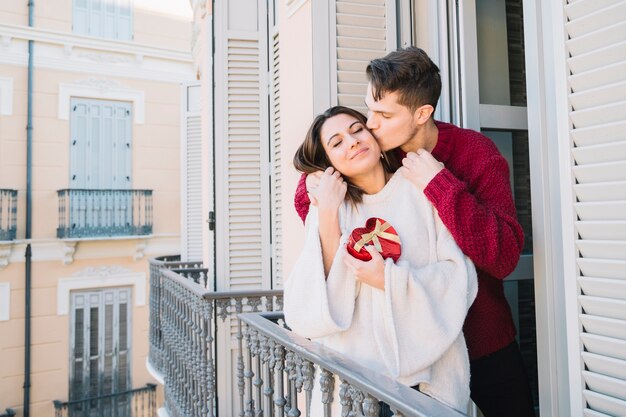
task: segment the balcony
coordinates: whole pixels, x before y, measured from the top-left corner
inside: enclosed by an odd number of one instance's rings
[[[10,189],[0,189],[0,241],[8,241],[16,239],[16,226],[17,204],[17,191]]]
[[[57,229],[57,237],[61,239],[76,238],[98,238],[120,236],[140,236],[152,234],[152,190],[112,190],[90,189],[64,189],[58,191],[59,207],[59,225]]]
[[[363,367],[349,358],[292,333],[285,325],[282,314],[282,290],[224,292],[213,292],[213,283],[206,279],[206,270],[193,265],[189,270],[176,259],[151,259],[150,287],[150,342],[149,365],[160,374],[164,382],[165,410],[170,417],[197,416],[296,416],[303,415],[313,400],[313,388],[321,390],[321,407],[325,409],[324,415],[329,417],[331,404],[341,404],[341,415],[378,417],[381,401],[387,404],[396,416],[429,416],[458,417],[463,415],[427,396]],[[339,383],[339,395],[334,398],[333,389]]]
[[[156,385],[152,384],[146,384],[146,386],[118,393],[109,394],[85,399],[64,402],[57,400],[54,401],[55,417],[64,417],[68,416],[77,417],[92,417],[99,416],[106,417],[110,416],[123,417],[154,417],[156,410]]]

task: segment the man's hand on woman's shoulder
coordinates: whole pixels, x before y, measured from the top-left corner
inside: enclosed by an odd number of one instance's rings
[[[424,149],[419,149],[415,152],[408,152],[402,162],[403,166],[398,169],[399,172],[421,190],[424,190],[430,182],[443,168],[443,164],[433,157],[431,153]]]

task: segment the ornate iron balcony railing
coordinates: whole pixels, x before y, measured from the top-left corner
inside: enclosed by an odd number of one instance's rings
[[[10,189],[0,189],[0,241],[14,240],[16,237],[16,227],[17,205],[17,191]]]
[[[148,235],[152,233],[152,190],[111,190],[89,189],[64,189],[58,191],[59,205],[59,224],[57,231],[57,238],[75,238],[121,236],[135,236]]]
[[[170,269],[190,271],[194,271],[194,276],[198,278],[202,278],[205,288],[207,288],[207,276],[208,270],[202,268],[202,262],[198,261],[181,262],[179,254],[174,256],[165,256],[153,258],[149,260],[150,270],[150,288],[149,301],[150,305],[149,328],[149,355],[148,359],[150,363],[158,372],[163,373],[164,365],[164,361],[163,357],[164,353],[163,336],[161,324],[161,299],[162,280],[161,269]],[[213,281],[210,288],[214,288]]]
[[[171,417],[202,415],[212,417],[225,410],[229,415],[250,416],[298,416],[304,407],[298,406],[297,395],[304,395],[310,403],[315,372],[320,372],[325,402],[336,401],[341,403],[345,411],[357,413],[363,411],[367,417],[377,417],[379,400],[388,403],[397,416],[418,416],[435,415],[447,417],[458,417],[462,415],[431,398],[362,367],[345,357],[298,336],[276,323],[282,319],[282,290],[223,292],[213,292],[213,281],[206,278],[207,270],[194,265],[186,271],[183,264],[176,259],[159,258],[151,261],[150,330],[150,346],[149,363],[162,375],[164,382],[165,407]],[[237,388],[233,407],[217,404],[217,386]],[[235,370],[225,370],[223,364],[232,358],[219,357],[221,351],[230,357],[232,332],[234,332]],[[342,382],[339,398],[332,398],[332,390],[326,388],[336,377]],[[224,350],[215,348],[220,343],[227,346]],[[217,340],[218,334],[226,340]]]
[[[240,407],[245,416],[300,416],[311,406],[313,388],[318,384],[325,417],[331,416],[331,403],[341,404],[341,416],[379,417],[381,402],[387,403],[394,416],[415,417],[437,416],[444,417],[462,417],[463,414],[430,397],[369,369],[354,361],[350,358],[297,335],[287,329],[283,322],[283,313],[239,314],[239,319],[244,325],[238,337],[240,341],[238,363],[238,385],[240,389]],[[333,398],[335,385],[340,382],[338,398]],[[304,398],[304,404],[299,403],[300,397]]]
[[[55,417],[152,417],[156,415],[156,385],[152,384],[146,384],[146,386],[122,392],[83,399],[64,402],[57,400],[53,401],[55,410]]]

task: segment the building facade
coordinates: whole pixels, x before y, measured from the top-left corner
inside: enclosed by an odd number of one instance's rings
[[[181,144],[186,140],[189,111],[186,87],[196,79],[191,52],[191,7],[186,0],[159,2],[143,0],[57,0],[43,2],[11,1],[0,4],[0,187],[2,191],[0,214],[0,368],[0,409],[13,408],[19,415],[48,416],[54,413],[53,399],[65,402],[130,390],[154,382],[145,368],[148,345],[148,257],[180,252],[181,219]],[[114,407],[99,402],[84,407]]]

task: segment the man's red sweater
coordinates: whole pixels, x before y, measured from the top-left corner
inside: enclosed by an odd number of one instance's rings
[[[478,294],[468,313],[464,326],[464,332],[471,361],[490,354],[509,345],[515,339],[515,330],[510,308],[504,296],[503,279],[513,271],[518,262],[523,245],[523,231],[517,219],[510,185],[508,164],[491,140],[476,131],[463,129],[448,123],[435,122],[439,131],[437,143],[431,154],[446,167],[431,180],[424,191],[462,250],[475,264],[478,274]],[[306,193],[305,174],[298,183],[294,201],[299,216],[304,220],[308,212],[310,201]]]

